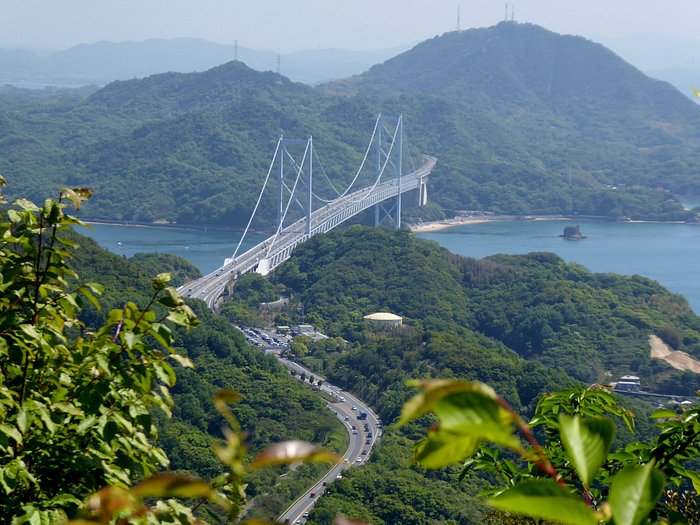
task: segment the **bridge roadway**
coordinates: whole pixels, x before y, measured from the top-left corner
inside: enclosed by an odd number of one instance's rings
[[[280,231],[275,240],[274,235],[232,260],[227,260],[223,266],[203,277],[185,284],[178,288],[178,292],[187,297],[199,298],[205,301],[209,308],[214,308],[217,300],[222,294],[227,284],[241,274],[256,270],[264,275],[289,258],[292,250],[312,236],[329,231],[351,217],[374,205],[403,193],[415,190],[421,191],[428,176],[437,162],[437,158],[425,156],[423,165],[415,171],[401,177],[399,189],[399,179],[393,179],[376,186],[362,189],[337,199],[312,213],[310,235],[306,233],[306,218],[301,219]],[[267,248],[274,243],[269,253]]]

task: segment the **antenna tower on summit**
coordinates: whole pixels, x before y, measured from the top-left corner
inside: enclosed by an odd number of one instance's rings
[[[514,4],[512,4],[511,7],[511,22],[513,22],[515,21],[514,14]]]
[[[458,4],[457,14],[457,18],[456,31],[460,31],[461,30],[460,23],[460,7]]]
[[[236,38],[234,45],[234,60],[238,61],[238,41]]]
[[[508,2],[506,2],[505,5],[505,14],[504,21],[507,21],[508,19]]]

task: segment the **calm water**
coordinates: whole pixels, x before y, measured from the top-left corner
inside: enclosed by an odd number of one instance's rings
[[[591,271],[642,275],[657,280],[671,291],[684,294],[696,313],[700,311],[700,225],[598,222],[578,222],[587,239],[579,241],[567,241],[559,237],[566,225],[576,223],[569,221],[507,221],[461,226],[435,233],[418,234],[418,237],[434,240],[454,253],[479,258],[498,253],[521,254],[536,251],[554,252],[567,261],[581,263]],[[129,256],[139,252],[157,252],[174,254],[189,260],[205,274],[219,267],[226,257],[230,257],[239,239],[240,234],[220,231],[198,231],[174,228],[125,226],[119,225],[94,225],[94,230],[84,232],[95,238],[100,245],[117,254]],[[252,237],[246,240],[245,249],[260,241],[262,237]]]
[[[514,254],[523,254],[535,251],[544,251],[556,253],[566,261],[580,263],[593,272],[627,274],[638,274],[657,280],[671,291],[684,294],[696,313],[700,311],[700,225],[678,224],[630,223],[573,221],[508,221],[459,226],[440,232],[419,234],[418,237],[434,240],[452,252],[476,258],[480,258],[497,253]],[[582,233],[589,238],[579,241],[567,241],[560,237],[564,226],[579,223]]]
[[[93,224],[93,229],[77,228],[79,233],[92,237],[104,248],[115,253],[129,257],[137,253],[156,252],[177,255],[191,262],[205,275],[222,265],[225,258],[231,257],[240,239],[240,233],[220,231],[203,231],[179,228],[98,224]],[[248,234],[239,252],[239,254],[263,240],[262,236]]]

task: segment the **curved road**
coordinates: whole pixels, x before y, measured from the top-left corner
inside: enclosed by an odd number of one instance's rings
[[[348,447],[340,462],[333,466],[333,468],[302,495],[278,518],[278,522],[294,524],[305,521],[304,513],[308,512],[323,493],[326,485],[342,476],[342,472],[349,467],[362,465],[370,456],[372,447],[382,432],[381,421],[373,410],[356,397],[329,383],[321,376],[297,363],[280,357],[279,361],[288,368],[295,371],[298,378],[302,372],[308,377],[312,375],[316,378],[323,381],[321,391],[335,398],[337,402],[327,402],[329,408],[334,411],[345,426],[350,438]],[[367,419],[359,422],[357,418],[360,410],[365,410],[367,414]],[[364,431],[366,422],[369,430]]]

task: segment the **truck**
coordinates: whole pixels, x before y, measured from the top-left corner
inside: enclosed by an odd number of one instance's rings
[[[366,420],[367,418],[367,411],[360,409],[357,418],[359,420]]]

